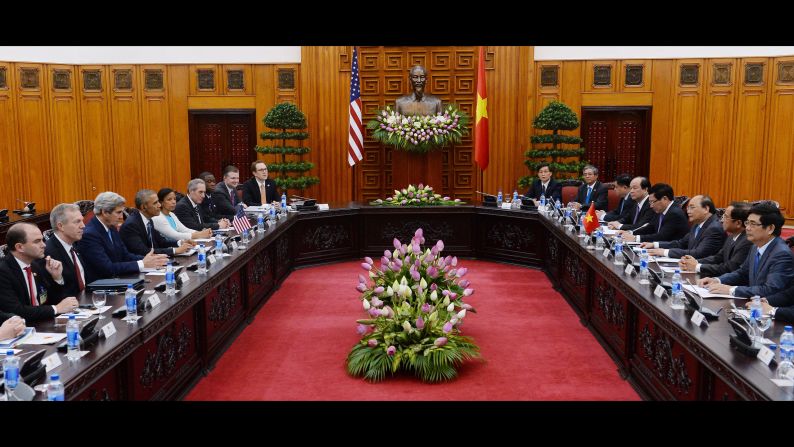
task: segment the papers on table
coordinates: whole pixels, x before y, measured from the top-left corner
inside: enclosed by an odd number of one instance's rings
[[[688,291],[696,294],[703,298],[735,298],[729,294],[717,294],[709,292],[708,289],[702,287],[689,285],[684,283],[683,288]]]
[[[23,333],[16,337],[7,339],[0,341],[0,349],[2,349],[5,355],[7,348],[12,348],[19,344],[24,340],[27,344],[27,339],[35,332],[34,328],[30,327],[26,327]]]
[[[66,333],[55,333],[37,332],[28,338],[23,342],[26,344],[36,344],[40,345],[51,344],[58,342],[66,338]]]
[[[681,258],[674,258],[659,256],[661,257],[654,257],[650,260],[655,260],[655,261],[660,263],[664,262],[665,263],[679,263],[680,259]]]
[[[197,252],[197,248],[193,248],[185,252],[178,254],[174,255],[176,256],[180,256],[187,257],[191,256]],[[209,241],[211,240],[206,240]]]
[[[197,243],[201,243],[212,242],[214,241],[214,239],[208,238],[200,238],[198,239],[194,239],[193,241]]]
[[[611,229],[604,227],[602,227],[603,234],[606,235],[613,235],[617,234],[620,230]]]
[[[61,314],[56,316],[56,320],[68,320],[71,315],[74,315],[76,320],[82,320],[90,318],[93,314],[86,309],[80,309],[80,310],[68,313]]]
[[[662,271],[663,271],[666,273],[674,273],[676,269],[677,270],[680,270],[679,267],[669,267],[661,266]]]
[[[165,276],[165,271],[154,271],[150,272],[148,272],[147,271],[146,276]]]
[[[268,211],[270,207],[269,205],[265,205],[261,206],[248,206],[245,210],[246,213],[256,213]]]

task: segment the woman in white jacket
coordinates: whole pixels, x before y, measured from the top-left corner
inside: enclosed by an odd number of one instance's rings
[[[212,231],[209,227],[201,231],[195,231],[185,226],[181,223],[176,215],[172,212],[176,206],[176,196],[174,190],[167,188],[163,188],[158,191],[158,198],[162,206],[160,215],[156,216],[152,219],[155,230],[159,232],[164,236],[177,240],[186,240],[208,238],[212,238]]]

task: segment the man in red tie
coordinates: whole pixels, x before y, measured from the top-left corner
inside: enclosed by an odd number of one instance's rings
[[[45,254],[53,259],[61,262],[63,266],[63,277],[64,281],[63,296],[78,296],[85,287],[85,270],[81,255],[74,244],[82,239],[85,226],[79,207],[71,203],[62,203],[53,208],[50,213],[50,221],[53,232],[53,236],[46,241]]]
[[[30,322],[53,318],[58,314],[68,312],[77,308],[78,302],[74,295],[63,299],[63,264],[49,256],[45,257],[45,245],[41,231],[37,226],[29,223],[17,223],[10,228],[6,236],[8,254],[0,261],[0,310],[18,315]]]

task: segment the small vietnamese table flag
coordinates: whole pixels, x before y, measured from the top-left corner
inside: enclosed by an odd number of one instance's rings
[[[482,46],[479,49],[477,87],[475,130],[475,142],[474,146],[475,152],[475,162],[479,165],[480,169],[485,170],[488,166],[489,158],[488,121],[486,83],[484,63],[484,50]]]
[[[590,206],[584,218],[584,228],[587,234],[592,234],[599,226],[599,221],[597,216],[595,212],[595,202],[593,201]]]

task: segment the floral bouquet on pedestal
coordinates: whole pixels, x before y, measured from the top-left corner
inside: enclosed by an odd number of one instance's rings
[[[367,257],[361,265],[368,273],[368,278],[360,275],[357,290],[361,292],[362,305],[369,318],[358,320],[358,332],[363,338],[353,347],[347,359],[347,368],[351,375],[373,381],[380,381],[388,374],[392,375],[402,370],[412,373],[425,382],[437,382],[452,379],[457,376],[457,368],[466,360],[480,358],[479,347],[468,337],[461,335],[461,327],[468,312],[476,312],[471,305],[462,302],[474,292],[467,280],[461,279],[467,272],[466,267],[457,267],[457,257],[441,257],[444,244],[440,239],[431,249],[421,250],[420,245],[425,241],[422,228],[416,230],[414,237],[407,245],[394,238],[394,252],[386,250],[378,268],[374,268],[374,261]]]
[[[385,144],[392,145],[399,149],[414,152],[425,153],[436,147],[441,147],[451,143],[459,143],[463,137],[469,133],[468,126],[469,118],[467,114],[451,104],[442,112],[436,115],[426,115],[404,116],[392,110],[389,106],[379,112],[374,119],[367,124],[367,128],[371,130],[373,138]]]
[[[436,194],[431,186],[425,186],[421,183],[417,186],[411,185],[401,190],[394,190],[394,196],[388,196],[385,200],[380,199],[370,202],[370,205],[397,206],[422,206],[445,205],[455,205],[466,204],[459,199],[452,200],[446,196],[442,197],[440,194]]]

